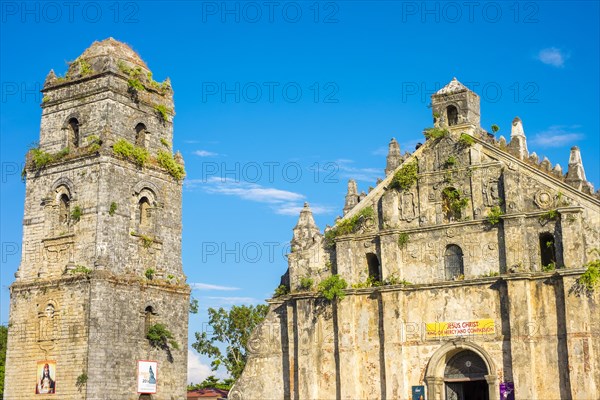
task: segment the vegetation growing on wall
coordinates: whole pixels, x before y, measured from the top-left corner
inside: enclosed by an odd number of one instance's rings
[[[84,372],[78,376],[76,380],[76,387],[77,387],[79,391],[81,391],[84,385],[87,383],[88,379],[88,375]]]
[[[581,287],[584,291],[590,294],[600,287],[600,260],[594,260],[589,262],[584,266],[588,269],[578,278],[577,282]]]
[[[489,224],[493,226],[498,224],[501,220],[504,214],[499,206],[495,206],[490,209],[490,210],[486,218],[486,220]]]
[[[541,269],[542,269],[543,272],[551,272],[555,270],[556,269],[556,265],[554,262],[550,262],[550,263],[546,265],[542,265]]]
[[[146,278],[146,279],[151,280],[154,278],[155,270],[151,268],[147,268],[144,274]]]
[[[434,127],[432,128],[426,128],[423,133],[427,140],[435,140],[449,135],[449,131],[446,129],[438,128]]]
[[[76,205],[71,213],[71,220],[75,222],[78,222],[80,219],[82,215],[82,211],[80,206]]]
[[[162,104],[161,104],[154,106],[154,109],[160,118],[163,122],[168,122],[169,120],[169,114],[173,112],[174,111],[170,108],[169,108]]]
[[[114,202],[111,202],[109,209],[109,215],[112,216],[114,215],[117,209],[117,203],[113,201]]]
[[[92,269],[86,267],[82,265],[77,265],[75,268],[69,271],[69,274],[75,275],[77,274],[88,275],[92,273]]]
[[[412,187],[417,181],[418,168],[418,164],[416,160],[409,163],[406,163],[395,173],[389,186],[390,189],[395,189],[403,191],[406,191]]]
[[[398,278],[394,273],[382,281],[378,280],[374,276],[369,276],[366,281],[353,284],[351,288],[360,288],[377,287],[393,285],[411,285],[412,283],[403,279]]]
[[[468,147],[472,146],[475,142],[474,138],[471,136],[465,133],[461,133],[459,138],[458,143],[461,147]]]
[[[113,146],[113,152],[118,155],[124,158],[133,162],[140,167],[143,167],[147,162],[150,156],[146,149],[135,145],[124,139],[119,139]]]
[[[401,232],[398,237],[398,244],[400,247],[404,247],[409,241],[409,234],[405,232]]]
[[[442,207],[447,208],[455,215],[461,215],[463,210],[465,209],[468,204],[468,198],[461,198],[461,195],[459,191],[453,188],[445,188],[442,193],[447,200]],[[449,210],[444,210],[445,213]]]
[[[45,167],[49,164],[59,161],[64,158],[70,153],[70,149],[67,147],[54,154],[52,154],[44,151],[39,148],[32,148],[31,151],[32,169],[39,170]]]
[[[175,161],[173,155],[169,152],[164,151],[160,150],[157,155],[157,160],[158,164],[166,170],[172,176],[177,180],[180,181],[185,178],[185,171],[184,166]]]
[[[170,348],[179,349],[179,344],[175,341],[174,336],[167,328],[164,324],[158,323],[149,327],[146,337],[149,341],[151,346],[162,349],[166,350],[170,350]]]
[[[557,220],[559,217],[559,213],[557,210],[553,209],[554,210],[549,210],[549,211],[543,214],[539,217],[540,222],[544,222]]]
[[[318,290],[319,294],[327,299],[327,300],[332,301],[335,299],[342,300],[345,296],[344,290],[348,286],[346,281],[336,273],[320,282],[318,286]]]
[[[458,161],[455,156],[452,155],[448,157],[444,164],[444,168],[448,169],[451,168],[455,167]]]
[[[280,285],[275,289],[273,297],[275,298],[278,297],[286,295],[290,293],[290,289],[289,286],[285,285],[281,284],[283,285]]]
[[[335,245],[335,238],[345,235],[355,233],[364,221],[374,216],[374,212],[373,207],[368,206],[360,210],[357,214],[350,218],[344,219],[337,223],[334,227],[329,230],[325,232],[325,239],[326,245],[330,247]]]
[[[300,280],[299,289],[300,290],[308,291],[312,289],[314,283],[313,279],[308,276],[304,277],[303,276]]]

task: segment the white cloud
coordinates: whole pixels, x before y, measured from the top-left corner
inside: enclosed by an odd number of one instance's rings
[[[187,370],[188,383],[200,383],[205,380],[208,376],[217,374],[212,370],[209,364],[204,364],[201,359],[199,355],[194,351],[192,349],[188,349],[188,372]]]
[[[350,165],[355,161],[344,159],[340,159],[335,162],[338,168],[340,173],[340,177],[350,179],[354,179],[358,181],[364,181],[374,183],[376,182],[377,178],[383,178],[384,170],[379,168],[361,168]]]
[[[554,66],[555,67],[562,68],[566,59],[568,58],[568,55],[564,53],[559,49],[554,47],[550,47],[552,48],[547,48],[540,50],[537,57],[539,61],[545,64]]]
[[[562,125],[553,125],[547,129],[536,134],[531,141],[532,143],[541,147],[562,147],[574,144],[576,142],[584,138],[583,134],[575,131],[581,126],[577,125],[568,126]]]
[[[282,215],[298,215],[303,206],[305,196],[299,193],[270,187],[266,187],[258,184],[241,181],[223,179],[219,177],[211,177],[205,180],[199,179],[187,179],[185,183],[187,189],[193,189],[199,186],[203,188],[207,193],[235,196],[245,200],[266,204],[277,214]],[[328,214],[333,212],[333,208],[316,204],[310,207],[314,214]]]
[[[189,284],[192,289],[199,290],[208,290],[227,291],[232,291],[239,290],[239,288],[235,287],[222,286],[218,285],[203,283],[197,282],[199,283],[189,283]]]
[[[216,153],[204,150],[197,150],[192,153],[200,157],[211,157],[218,156],[218,153]]]
[[[239,197],[243,199],[257,202],[273,204],[292,201],[300,201],[305,197],[301,194],[289,191],[266,187],[253,183],[229,181],[222,182],[222,180],[218,178],[212,182],[216,185],[209,186],[206,190],[210,193],[217,193],[227,195],[231,195]]]

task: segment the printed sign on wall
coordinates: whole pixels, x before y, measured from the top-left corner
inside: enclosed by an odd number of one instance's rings
[[[139,360],[138,363],[137,382],[138,380],[138,393],[152,394],[156,393],[157,389],[157,361],[151,361]]]
[[[56,361],[51,361],[45,360],[43,361],[38,361],[36,371],[36,387],[35,394],[56,394]]]
[[[495,323],[493,319],[479,319],[481,320],[465,321],[440,322],[426,323],[426,338],[429,339],[443,337],[463,336],[495,334]]]
[[[412,386],[412,400],[425,400],[425,390],[424,386]]]

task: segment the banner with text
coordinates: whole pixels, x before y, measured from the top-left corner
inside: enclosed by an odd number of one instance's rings
[[[481,320],[463,321],[439,322],[426,323],[426,339],[444,337],[466,336],[477,335],[492,335],[496,333],[495,328],[495,323],[493,319],[479,319]]]

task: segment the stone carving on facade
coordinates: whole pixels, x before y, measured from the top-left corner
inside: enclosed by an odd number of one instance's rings
[[[414,198],[414,194],[411,192],[403,192],[401,195],[401,202],[400,206],[401,214],[401,219],[404,221],[410,222],[415,219],[418,215],[417,214],[417,208],[415,204]]]
[[[46,306],[42,310],[38,312],[38,326],[37,345],[44,351],[51,350],[55,345],[54,340],[59,337],[59,330],[60,326],[59,321],[59,317],[54,305],[50,302],[47,302]]]
[[[551,208],[554,204],[554,199],[552,195],[548,191],[544,190],[539,190],[535,193],[534,200],[535,204],[540,208],[543,209],[547,209]]]
[[[486,206],[491,207],[500,204],[501,196],[500,197],[499,182],[497,179],[493,179],[486,182],[483,189],[483,193]]]

